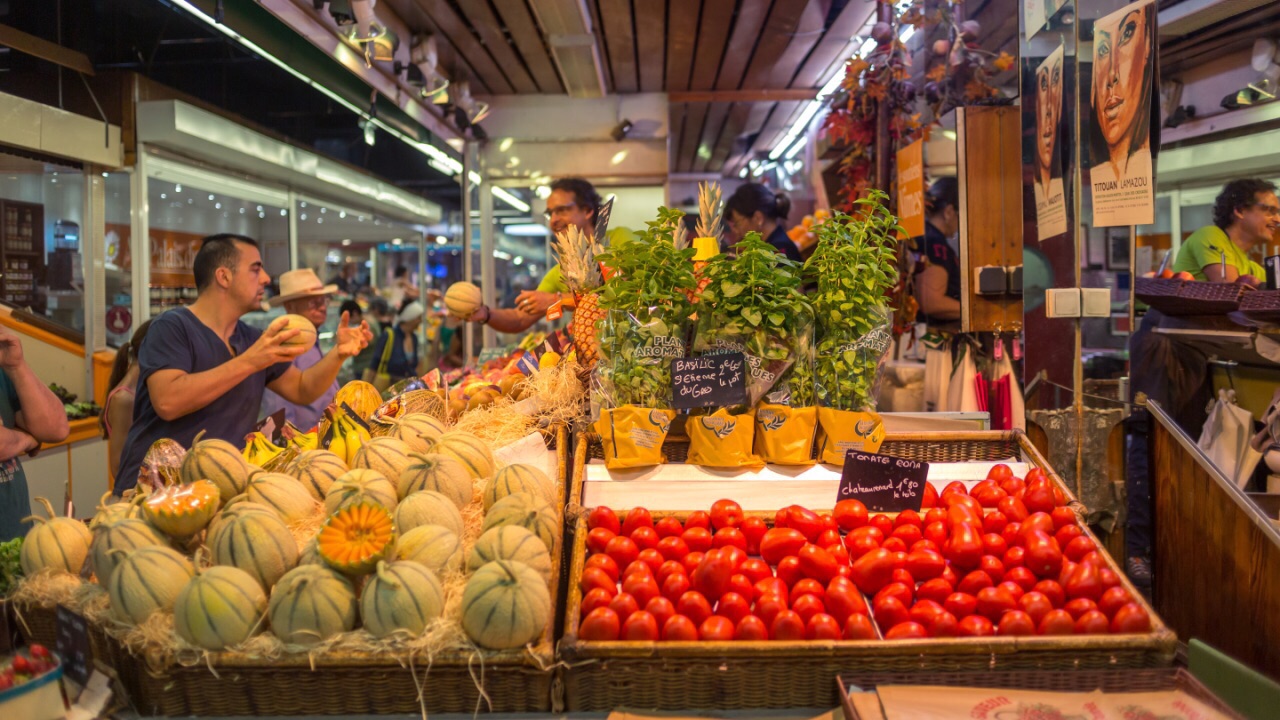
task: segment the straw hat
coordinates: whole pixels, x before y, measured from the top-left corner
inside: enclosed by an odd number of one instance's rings
[[[273,307],[278,306],[288,301],[314,296],[334,294],[339,289],[336,284],[324,285],[312,269],[305,268],[284,272],[279,278],[280,294],[270,299],[269,304]]]

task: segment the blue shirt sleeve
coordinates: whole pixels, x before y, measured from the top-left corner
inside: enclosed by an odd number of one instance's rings
[[[174,369],[189,373],[194,371],[194,348],[185,325],[176,313],[164,313],[154,319],[139,350],[138,360],[140,371],[139,382],[145,382],[149,375],[158,370]]]

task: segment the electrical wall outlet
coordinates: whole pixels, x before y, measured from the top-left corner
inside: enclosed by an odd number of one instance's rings
[[[1107,288],[1081,288],[1081,317],[1111,317],[1111,290]]]
[[[997,266],[983,266],[974,269],[976,293],[980,295],[1001,295],[1007,293],[1007,282],[1004,268]]]
[[[1047,317],[1054,318],[1078,318],[1081,314],[1081,293],[1079,288],[1052,288],[1046,290],[1045,308]]]
[[[1017,295],[1023,295],[1023,265],[1018,265],[1004,268],[1008,275],[1007,281],[1010,294]]]

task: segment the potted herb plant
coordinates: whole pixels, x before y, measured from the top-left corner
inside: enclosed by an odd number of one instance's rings
[[[600,350],[595,395],[601,411],[595,427],[602,440],[607,465],[610,469],[654,465],[662,462],[662,444],[673,418],[670,361],[686,356],[686,339],[693,307],[689,296],[696,286],[692,262],[695,251],[677,237],[682,212],[661,207],[659,215],[637,239],[620,242],[596,257],[613,273],[600,289],[597,303],[606,314],[600,325]]]
[[[886,293],[898,282],[896,251],[898,234],[905,235],[896,218],[885,206],[887,194],[874,189],[867,198],[856,200],[857,216],[838,214],[817,227],[817,248],[805,265],[806,275],[816,283],[816,292],[812,295],[817,327],[814,388],[819,406],[818,419],[824,435],[820,445],[823,462],[843,464],[847,449],[876,449],[884,432],[874,412],[880,372],[885,353],[892,343],[891,313],[886,304]]]

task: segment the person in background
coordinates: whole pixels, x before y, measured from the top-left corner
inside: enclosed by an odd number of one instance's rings
[[[136,485],[144,457],[155,440],[168,438],[187,448],[202,429],[208,438],[225,440],[240,448],[255,423],[266,387],[297,406],[315,401],[331,387],[344,360],[359,353],[371,339],[367,324],[351,327],[343,316],[335,332],[335,346],[322,360],[302,371],[291,364],[306,348],[285,344],[299,333],[277,318],[265,331],[256,330],[239,319],[259,307],[270,278],[264,269],[257,242],[243,235],[219,234],[205,238],[192,264],[198,295],[193,305],[168,311],[155,317],[137,356],[140,369],[133,421],[116,476],[114,494],[119,496]]]
[[[951,325],[960,318],[961,306],[960,300],[961,282],[958,254],[951,240],[959,234],[959,214],[958,181],[953,177],[943,177],[935,181],[926,192],[926,225],[924,237],[917,240],[917,248],[923,261],[914,278],[916,299],[920,306],[920,320],[931,327]]]
[[[336,285],[340,293],[349,297],[354,297],[360,289],[361,285],[358,280],[357,275],[358,265],[354,262],[344,263],[339,274],[330,279],[327,284]]]
[[[99,423],[103,438],[108,441],[108,473],[113,474],[118,465],[133,418],[135,391],[139,375],[138,352],[152,321],[148,319],[141,324],[135,331],[130,340],[118,349],[108,382],[109,390]]]
[[[367,346],[359,354],[345,362],[339,376],[338,382],[340,386],[354,379],[359,379],[371,355],[371,347]],[[347,313],[350,323],[358,324],[364,320],[364,310],[356,300],[344,300],[340,307],[340,313]],[[371,322],[371,331],[375,337],[379,334]]]
[[[283,305],[286,312],[304,317],[316,328],[317,336],[320,328],[326,321],[330,297],[339,290],[336,285],[323,285],[313,270],[305,268],[285,272],[280,277],[281,294],[268,302],[273,308]],[[324,411],[332,401],[339,387],[336,376],[330,386],[309,404],[297,404],[289,401],[270,389],[264,390],[261,414],[264,418],[282,409],[285,413],[285,419],[304,432],[318,426]],[[317,341],[311,348],[293,360],[293,366],[300,370],[305,370],[322,361],[325,356]],[[348,323],[360,324],[363,320],[358,316],[348,315]]]
[[[419,289],[410,282],[408,268],[404,266],[398,266],[395,271],[392,285],[387,290],[387,299],[392,308],[402,309],[408,302],[419,299]]]
[[[23,454],[33,457],[44,443],[60,442],[69,435],[69,425],[63,405],[56,395],[40,381],[24,358],[22,345],[18,336],[6,327],[0,326],[0,384],[0,420],[4,421],[0,433],[0,543],[25,534],[27,528],[23,519],[31,514],[31,504],[26,477],[20,459]]]
[[[735,245],[747,232],[759,232],[766,241],[790,260],[798,263],[804,261],[800,249],[787,234],[784,223],[790,211],[792,201],[783,193],[774,193],[762,184],[746,183],[737,188],[725,203],[725,216],[729,232]]]
[[[414,301],[406,305],[397,316],[394,328],[391,332],[384,331],[371,345],[372,349],[369,364],[363,371],[363,380],[373,383],[378,374],[389,374],[392,384],[401,380],[419,375],[419,349],[416,331],[421,323],[425,310],[421,303]]]
[[[1172,268],[1174,272],[1187,272],[1200,281],[1221,282],[1242,282],[1257,287],[1265,277],[1265,270],[1247,255],[1253,248],[1271,243],[1280,224],[1280,202],[1277,198],[1275,185],[1262,179],[1238,179],[1227,183],[1216,198],[1213,210],[1213,224],[1196,230],[1182,244]]]

